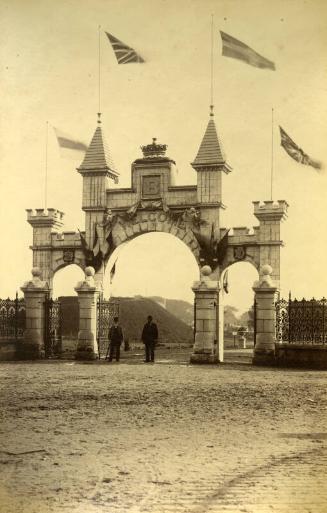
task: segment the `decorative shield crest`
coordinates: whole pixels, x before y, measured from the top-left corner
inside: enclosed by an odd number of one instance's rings
[[[153,198],[160,197],[161,182],[161,178],[160,175],[152,175],[150,176],[143,176],[142,179],[142,197],[146,199],[147,198]]]
[[[72,263],[74,261],[74,257],[75,251],[74,249],[65,249],[67,250],[63,250],[63,261],[66,263]]]
[[[235,260],[243,260],[246,256],[246,250],[244,246],[238,246],[234,247],[234,256]]]

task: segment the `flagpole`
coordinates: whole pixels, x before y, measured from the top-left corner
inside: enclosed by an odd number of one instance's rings
[[[211,71],[210,76],[211,74],[210,83],[210,98],[211,104],[210,106],[212,111],[213,107],[213,61],[213,46],[214,42],[213,35],[214,15],[212,13],[211,18]]]
[[[273,181],[274,161],[274,108],[272,108],[271,127],[271,174],[270,193],[271,191],[270,199],[273,200]]]
[[[101,98],[100,94],[101,90],[101,34],[100,29],[101,31],[101,25],[99,25],[98,28],[98,113],[102,112],[101,111],[101,104],[100,102]]]
[[[48,170],[48,121],[46,121],[46,133],[45,152],[45,174],[44,193],[44,205],[45,211],[47,208],[47,196],[48,190],[47,192]]]

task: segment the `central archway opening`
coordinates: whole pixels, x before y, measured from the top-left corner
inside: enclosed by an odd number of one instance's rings
[[[193,346],[193,295],[192,286],[194,281],[199,279],[199,269],[196,259],[191,251],[183,242],[173,235],[165,233],[152,232],[147,234],[143,234],[129,241],[116,249],[107,265],[104,283],[104,297],[110,297],[119,298],[120,308],[120,321],[130,350],[121,355],[129,358],[133,354],[143,358],[143,344],[141,340],[142,330],[148,316],[152,316],[158,327],[159,335],[157,350],[159,358],[169,361],[174,353],[178,352],[181,359],[189,360],[189,356]]]

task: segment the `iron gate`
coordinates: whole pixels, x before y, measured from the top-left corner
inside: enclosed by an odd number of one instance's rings
[[[97,339],[99,358],[103,357],[106,355],[108,347],[108,337],[109,329],[113,322],[114,317],[119,316],[119,300],[111,298],[107,300],[100,296],[97,303]]]
[[[253,310],[253,335],[254,347],[256,346],[257,328],[257,303],[256,299],[254,299]]]
[[[44,321],[44,341],[45,357],[48,358],[55,357],[59,357],[61,350],[61,321],[62,317],[61,312],[61,304],[59,300],[54,300],[51,298],[46,298],[44,305],[45,310]]]
[[[324,297],[320,300],[313,299],[309,300],[304,299],[300,301],[296,299],[292,300],[290,295],[288,300],[280,299],[276,304],[276,338],[279,343],[293,343],[308,344],[325,345],[327,337],[327,301]]]
[[[8,340],[10,339],[17,340],[23,337],[24,332],[26,323],[26,311],[25,302],[24,298],[18,298],[18,294],[16,293],[16,299],[0,299],[0,337]]]

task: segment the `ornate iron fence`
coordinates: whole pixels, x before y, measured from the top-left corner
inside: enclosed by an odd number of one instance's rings
[[[46,298],[44,305],[45,312],[44,319],[44,334],[45,356],[47,358],[56,357],[60,355],[61,349],[61,322],[62,318],[61,311],[61,304],[59,300],[54,300],[51,298]]]
[[[107,300],[100,296],[97,303],[97,342],[98,346],[99,358],[106,355],[108,347],[108,337],[109,329],[113,322],[114,317],[119,316],[119,300],[111,298]]]
[[[327,299],[323,298],[319,300],[313,299],[309,300],[303,299],[299,301],[296,299],[292,300],[290,295],[288,300],[280,299],[276,304],[276,338],[278,342],[323,345],[326,343],[327,335]]]
[[[24,332],[26,323],[26,311],[25,302],[24,298],[18,298],[18,294],[16,293],[16,299],[0,299],[0,338],[17,340],[23,337]]]

